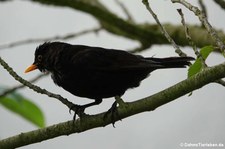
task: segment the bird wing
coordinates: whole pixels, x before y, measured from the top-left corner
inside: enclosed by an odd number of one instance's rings
[[[89,48],[82,50],[76,54],[73,58],[73,64],[77,67],[81,67],[84,69],[94,70],[109,71],[113,71],[140,70],[153,68],[162,66],[160,64],[154,63],[148,60],[145,60],[142,56],[136,55],[134,55],[125,51],[119,50],[114,50],[92,47],[94,48],[89,47]]]

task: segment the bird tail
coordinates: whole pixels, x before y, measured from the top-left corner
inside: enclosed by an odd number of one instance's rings
[[[144,59],[148,61],[157,67],[158,68],[183,68],[191,64],[190,61],[195,60],[193,57],[176,57],[160,58],[156,58],[150,57],[152,58],[146,58]]]

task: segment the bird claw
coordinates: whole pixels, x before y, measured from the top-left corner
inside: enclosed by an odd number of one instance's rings
[[[118,116],[119,117],[118,111],[117,108],[117,102],[115,101],[112,105],[110,109],[105,113],[103,119],[105,119],[109,116],[107,115],[111,116],[111,121],[114,128],[115,128],[115,121],[116,123],[115,117]]]
[[[77,120],[76,119],[76,115],[78,115],[81,119],[82,115],[86,114],[83,112],[85,111],[85,107],[80,105],[79,105],[74,104],[70,107],[69,112],[71,115],[71,110],[74,111],[73,121]]]

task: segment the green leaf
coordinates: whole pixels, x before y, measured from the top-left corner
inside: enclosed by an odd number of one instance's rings
[[[214,50],[213,46],[209,45],[211,46],[206,46],[200,49],[200,53],[205,60],[206,60],[209,54]]]
[[[202,68],[202,64],[200,60],[201,59],[196,59],[196,61],[192,64],[188,70],[188,78],[198,73],[198,71],[199,73]]]
[[[190,68],[188,70],[188,78],[196,74],[202,70],[203,68],[202,63],[200,59],[201,58],[197,58],[194,64],[190,66]],[[200,48],[200,53],[204,60],[206,60],[208,56],[213,50],[213,46],[207,46],[203,47],[201,50]]]
[[[17,93],[12,93],[8,95],[3,97],[0,97],[0,104],[1,104],[9,110],[17,114],[18,114],[30,122],[39,127],[45,127],[45,122],[44,115],[40,108],[32,102],[21,95]]]

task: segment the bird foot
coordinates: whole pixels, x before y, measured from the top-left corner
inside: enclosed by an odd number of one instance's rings
[[[119,107],[123,107],[125,104],[125,103],[121,97],[119,96],[115,96],[115,99],[116,101],[119,105]]]
[[[73,104],[70,108],[69,111],[70,115],[71,114],[71,110],[75,112],[74,113],[73,120],[75,121],[76,120],[76,116],[77,114],[80,118],[85,115],[86,115],[84,112],[86,107],[85,106]]]
[[[117,108],[117,102],[115,101],[112,105],[110,109],[105,113],[103,118],[105,119],[109,116],[111,116],[111,121],[114,128],[115,128],[115,124],[116,120],[115,118],[116,116],[119,117],[118,111]]]

